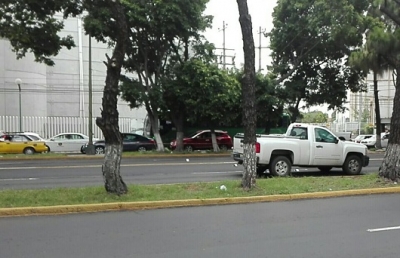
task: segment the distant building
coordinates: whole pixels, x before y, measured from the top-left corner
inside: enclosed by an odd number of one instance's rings
[[[25,58],[17,60],[8,40],[0,39],[0,116],[19,116],[19,97],[18,86],[15,82],[17,78],[21,79],[22,116],[55,117],[88,117],[88,109],[89,49],[89,38],[84,33],[81,18],[71,18],[65,21],[65,26],[61,34],[62,36],[69,35],[73,36],[76,46],[70,50],[64,49],[54,58],[55,66],[51,67],[35,62],[32,54],[28,54]],[[111,50],[104,44],[92,40],[92,69],[93,95],[93,117],[101,116],[101,104],[106,75],[105,58],[107,52],[111,57]],[[138,121],[139,122],[131,127],[141,128],[146,115],[145,109],[139,109],[131,110],[127,103],[120,99],[118,109],[120,116]]]
[[[393,102],[395,93],[395,89],[393,75],[393,70],[388,70],[380,76],[378,74],[378,91],[380,111],[381,120],[382,128],[390,128],[390,123],[392,115],[393,109]],[[363,114],[368,116],[368,123],[375,125],[376,121],[375,108],[374,93],[374,89],[373,74],[369,73],[366,79],[366,82],[368,87],[368,91],[363,93],[350,93],[350,117],[352,122],[358,121],[358,116],[360,108],[369,114]]]

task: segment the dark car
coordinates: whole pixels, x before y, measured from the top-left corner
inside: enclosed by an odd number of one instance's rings
[[[198,131],[190,137],[183,139],[184,150],[189,151],[198,150],[213,149],[212,145],[211,130],[202,130]],[[220,149],[224,151],[231,149],[233,145],[232,139],[226,131],[216,130],[215,131],[217,143]],[[173,151],[176,147],[176,139],[170,143],[170,147]]]
[[[123,141],[123,151],[137,151],[142,152],[156,149],[156,144],[154,140],[150,138],[148,138],[144,136],[132,133],[121,133]],[[98,140],[93,143],[94,145],[96,154],[104,154],[105,146],[105,140]],[[81,151],[83,153],[85,153],[85,149],[87,148],[87,144],[86,144],[82,146]]]

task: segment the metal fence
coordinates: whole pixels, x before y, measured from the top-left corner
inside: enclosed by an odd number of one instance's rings
[[[49,138],[60,133],[73,132],[89,135],[89,117],[40,117],[22,116],[22,131],[29,132],[34,132],[39,134],[45,138]],[[0,131],[9,132],[16,132],[20,131],[19,118],[18,116],[0,116]],[[119,118],[120,132],[130,132],[138,128],[142,128],[144,123],[144,119],[124,118],[125,117]],[[95,117],[92,122],[93,126],[92,131],[95,138],[103,138],[103,135],[100,129],[95,122]]]

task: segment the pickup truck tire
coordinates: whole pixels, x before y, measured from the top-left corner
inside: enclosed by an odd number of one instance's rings
[[[274,158],[270,164],[270,168],[269,169],[270,173],[274,176],[283,177],[291,175],[291,169],[292,165],[290,160],[287,157],[283,156],[278,156]]]
[[[318,167],[318,168],[321,172],[325,172],[326,173],[331,171],[332,167]]]
[[[361,173],[362,167],[362,161],[360,157],[356,155],[352,155],[347,157],[343,165],[343,170],[346,174],[353,175],[357,175]]]

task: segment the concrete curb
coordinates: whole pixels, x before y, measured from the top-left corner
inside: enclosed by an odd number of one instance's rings
[[[124,211],[145,210],[166,208],[189,207],[216,205],[239,204],[250,203],[269,202],[286,201],[308,199],[328,198],[350,196],[380,194],[389,194],[400,193],[400,187],[389,187],[387,188],[377,188],[353,190],[308,193],[281,195],[260,196],[248,197],[226,198],[200,199],[177,200],[144,202],[124,202],[114,203],[92,204],[70,205],[66,205],[42,207],[31,207],[9,208],[0,208],[0,217],[28,216],[39,215],[60,215],[65,214],[88,213],[114,211]]]

